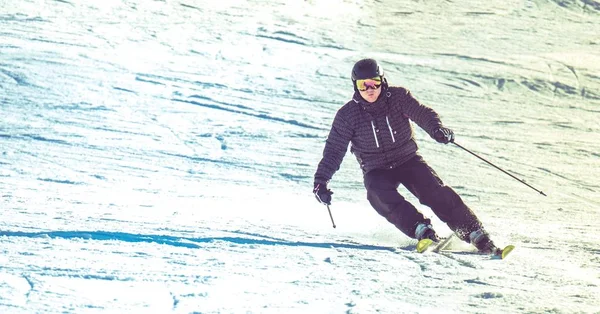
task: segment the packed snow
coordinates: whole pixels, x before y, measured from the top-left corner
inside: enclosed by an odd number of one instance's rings
[[[291,1],[109,0],[0,0],[0,313],[600,313],[600,37],[600,2],[592,0],[474,1],[419,1],[295,0]],[[453,253],[415,253],[416,241],[402,234],[370,208],[356,159],[349,153],[329,186],[334,192],[331,212],[338,228],[333,228],[327,209],[311,193],[314,175],[334,114],[353,94],[349,73],[355,61],[367,57],[379,59],[391,84],[408,87],[417,99],[436,110],[456,135],[456,142],[548,195],[544,196],[454,145],[438,144],[415,125],[421,155],[479,216],[497,244],[517,246],[507,260],[496,260],[475,254],[467,243],[452,243]],[[451,231],[402,187],[399,191],[431,218],[438,233],[447,236]]]

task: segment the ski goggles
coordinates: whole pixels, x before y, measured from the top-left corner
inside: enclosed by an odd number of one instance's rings
[[[359,91],[365,91],[369,89],[373,89],[374,90],[378,89],[381,85],[382,84],[381,77],[375,77],[373,78],[356,80],[356,86]]]

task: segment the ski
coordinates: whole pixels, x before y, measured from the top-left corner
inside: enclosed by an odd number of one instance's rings
[[[430,239],[423,239],[417,242],[416,251],[419,253],[424,253],[430,251],[436,253],[469,253],[471,252],[444,250],[449,244],[453,238],[454,234],[436,243]],[[493,253],[488,253],[472,252],[473,254],[486,255],[491,255],[492,259],[504,259],[514,250],[515,246],[513,245],[509,245],[501,249],[499,249]]]
[[[515,247],[514,245],[509,245],[502,249],[502,250],[498,256],[500,256],[501,259],[505,259]]]
[[[418,253],[423,253],[427,251],[432,251],[437,253],[438,252],[447,246],[452,239],[453,235],[453,234],[448,237],[443,239],[437,243],[430,239],[426,238],[419,241],[416,248]]]

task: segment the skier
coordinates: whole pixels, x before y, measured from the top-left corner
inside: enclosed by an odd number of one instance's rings
[[[472,244],[482,253],[500,254],[501,250],[496,247],[474,213],[451,187],[445,185],[434,171],[417,152],[417,146],[409,119],[414,122],[438,142],[446,144],[454,141],[454,134],[451,129],[444,127],[437,112],[417,101],[408,90],[402,87],[389,86],[382,68],[375,59],[363,59],[355,63],[351,76],[354,92],[353,98],[337,111],[323,151],[323,156],[314,175],[314,194],[320,203],[330,205],[333,193],[328,187],[328,183],[341,164],[349,144],[363,172],[364,185],[367,191],[367,198],[374,209],[407,236],[419,240],[427,238],[439,243],[440,238],[432,227],[430,219],[426,218],[397,191],[401,183],[419,199],[420,203],[427,206],[463,240]]]

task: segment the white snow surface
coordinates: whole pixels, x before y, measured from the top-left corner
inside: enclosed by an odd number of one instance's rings
[[[0,0],[0,313],[600,313],[600,2],[595,0],[421,1],[293,0],[289,1],[109,0]],[[369,206],[356,159],[349,152],[329,187],[335,192],[331,209],[337,228],[333,229],[326,207],[317,203],[311,192],[313,178],[334,114],[351,96],[350,70],[355,61],[367,56],[379,59],[391,84],[407,87],[422,102],[436,109],[459,143],[547,194],[547,198],[453,145],[438,144],[416,127],[422,156],[479,216],[497,244],[517,246],[508,260],[494,260],[474,254],[414,252],[416,241],[404,236]],[[400,192],[419,207],[443,236],[451,231],[402,187]],[[455,250],[470,251],[468,244],[454,243]]]

